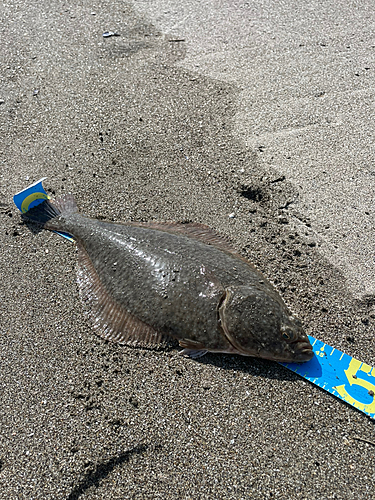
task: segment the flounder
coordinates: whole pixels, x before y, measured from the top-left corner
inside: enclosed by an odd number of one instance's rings
[[[128,344],[154,345],[177,338],[184,354],[198,358],[208,352],[238,354],[285,362],[304,362],[313,358],[312,348],[299,320],[289,311],[279,294],[261,273],[248,261],[236,253],[226,240],[206,226],[195,223],[114,223],[93,219],[79,213],[72,194],[52,202],[47,200],[24,214],[24,218],[39,224],[46,229],[70,234],[78,247],[78,281],[82,298],[97,334],[110,341]]]

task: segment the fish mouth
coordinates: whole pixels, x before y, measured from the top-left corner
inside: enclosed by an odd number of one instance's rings
[[[295,351],[293,357],[293,361],[298,362],[305,362],[311,360],[314,355],[313,349],[309,341],[298,341],[294,343],[294,349]]]
[[[291,343],[291,351],[286,351],[285,354],[275,355],[271,352],[261,351],[258,353],[258,357],[267,359],[283,363],[303,363],[309,361],[313,358],[314,354],[313,349],[309,341],[300,339],[295,341]]]

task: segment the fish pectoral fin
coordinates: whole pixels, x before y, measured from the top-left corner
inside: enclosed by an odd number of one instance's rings
[[[188,339],[183,339],[179,341],[179,345],[184,348],[183,350],[179,352],[179,354],[190,358],[195,359],[199,358],[205,355],[208,351],[202,343],[200,342]]]
[[[180,351],[179,350],[179,354],[185,356],[185,357],[189,357],[193,359],[196,359],[201,357],[205,355],[208,351],[207,350],[203,350],[187,349],[187,348]]]
[[[82,244],[78,240],[77,244],[78,250],[78,280],[81,298],[85,306],[87,316],[89,317],[97,334],[103,338],[110,341],[131,345],[150,346],[171,340],[169,336],[156,330],[129,312],[110,295],[101,281],[99,276],[88,254]]]

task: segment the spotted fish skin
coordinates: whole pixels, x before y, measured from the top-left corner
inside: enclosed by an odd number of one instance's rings
[[[312,357],[311,347],[299,321],[291,314],[277,292],[261,273],[249,262],[234,252],[227,243],[205,226],[197,224],[157,223],[111,223],[90,218],[78,213],[73,197],[67,196],[53,203],[46,201],[42,207],[31,210],[25,217],[37,222],[44,210],[43,226],[47,229],[68,233],[75,239],[78,248],[79,278],[81,293],[98,334],[107,339],[126,343],[139,341],[154,344],[166,339],[177,339],[187,354],[198,356],[208,351],[234,353],[284,361],[306,361]]]
[[[109,223],[86,218],[78,214],[71,217],[66,228],[87,253],[95,268],[100,280],[113,299],[143,322],[151,326],[157,331],[162,331],[177,339],[189,338],[194,341],[203,342],[208,349],[223,349],[229,346],[224,337],[218,334],[218,314],[217,307],[224,292],[222,285],[207,272],[204,264],[207,260],[202,258],[206,245],[187,238],[148,228]]]

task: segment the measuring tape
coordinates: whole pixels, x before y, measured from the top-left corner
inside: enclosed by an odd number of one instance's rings
[[[368,365],[334,348],[311,336],[309,338],[315,355],[311,360],[303,364],[295,363],[279,363],[290,370],[300,375],[314,384],[346,402],[375,419],[375,368]]]
[[[303,363],[279,363],[283,366],[306,379],[373,418],[375,418],[375,368],[368,365],[332,347],[309,335],[310,340],[315,355],[310,361]],[[44,177],[14,196],[14,203],[20,211],[24,213],[49,198],[42,185]],[[65,238],[74,241],[70,236],[64,233],[57,233]]]
[[[46,176],[18,193],[14,195],[13,200],[16,206],[23,214],[44,201],[50,199],[43,187],[42,183],[46,178]],[[68,234],[62,232],[54,231],[56,233],[74,243],[74,239]]]

